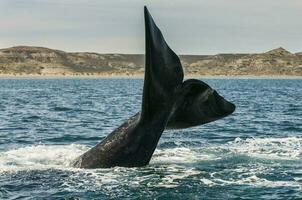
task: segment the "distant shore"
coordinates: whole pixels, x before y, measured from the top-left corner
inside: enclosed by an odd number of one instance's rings
[[[48,74],[41,74],[43,75],[37,74],[0,74],[0,79],[79,79],[90,79],[88,78],[95,79],[99,78],[110,79],[143,79],[145,75],[141,74],[130,74],[132,75],[126,74],[89,74],[91,75],[83,74],[76,74],[78,75],[70,74],[54,74],[56,75]],[[298,76],[278,75],[230,75],[232,76],[226,75],[202,75],[190,74],[186,74],[185,78],[194,78],[201,79],[199,78],[210,79],[302,79],[302,76]]]
[[[42,47],[19,46],[4,49],[0,49],[0,77],[13,78],[142,78],[144,73],[145,63],[144,55],[140,54],[103,54],[87,52],[76,52],[70,53],[59,50]],[[221,78],[244,78],[255,79],[264,78],[301,79],[302,75],[302,52],[292,53],[281,47],[262,53],[245,53],[206,55],[180,55],[179,57],[186,77]]]

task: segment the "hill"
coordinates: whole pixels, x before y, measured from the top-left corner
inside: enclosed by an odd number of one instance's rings
[[[3,75],[90,75],[139,75],[143,74],[144,68],[144,56],[131,54],[102,54],[86,52],[72,53],[41,47],[17,46],[0,50],[0,74]],[[184,68],[187,75],[229,75],[233,76],[240,75],[252,75],[256,76],[261,75],[272,75],[302,76],[302,54],[298,53],[294,54],[281,47],[264,53],[254,54],[228,54],[206,55],[181,55],[180,57]]]

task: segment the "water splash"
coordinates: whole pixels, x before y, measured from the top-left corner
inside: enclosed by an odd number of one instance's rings
[[[238,154],[245,154],[252,157],[256,157],[264,159],[276,159],[293,160],[302,159],[302,137],[287,137],[285,138],[248,138],[244,140],[237,137],[234,141],[228,143],[227,148],[232,152]]]
[[[147,187],[156,187],[171,188],[178,187],[181,181],[190,178],[210,187],[228,185],[249,185],[255,187],[290,187],[301,188],[301,180],[299,174],[291,180],[271,180],[264,176],[274,172],[275,168],[280,166],[278,160],[292,160],[301,161],[301,148],[302,138],[296,137],[288,137],[286,138],[254,138],[242,139],[238,138],[226,144],[213,145],[202,148],[191,149],[184,147],[180,147],[161,149],[156,150],[149,166],[141,168],[122,168],[118,167],[107,169],[99,169],[91,170],[71,168],[70,164],[75,158],[88,150],[90,146],[73,144],[69,145],[40,145],[24,147],[7,151],[0,152],[0,174],[7,174],[18,173],[24,171],[35,171],[62,170],[70,173],[68,179],[61,185],[68,190],[79,190],[81,187],[83,191],[101,186],[109,190],[118,187],[122,184],[127,185],[130,183],[134,186],[144,185]],[[276,160],[275,164],[267,165],[264,163],[256,163],[249,161],[255,158],[265,160]],[[240,162],[234,161],[240,157]],[[247,158],[242,160],[244,154]]]
[[[70,168],[69,164],[73,160],[78,156],[89,148],[89,147],[82,145],[78,145],[72,144],[70,145],[43,145],[29,146],[11,150],[3,152],[0,152],[0,173],[5,172],[15,172],[25,170],[36,170],[57,169],[61,169]]]

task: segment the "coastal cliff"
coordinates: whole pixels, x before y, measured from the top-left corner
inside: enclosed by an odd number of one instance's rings
[[[0,50],[0,75],[52,75],[50,76],[60,75],[142,75],[144,71],[144,56],[137,54],[103,54],[84,52],[76,53],[72,53],[41,47],[17,46]],[[202,75],[209,76],[213,75],[236,76],[302,76],[302,52],[298,53],[292,53],[280,47],[276,49],[263,53],[251,54],[228,54],[206,55],[181,55],[180,58],[187,75]]]

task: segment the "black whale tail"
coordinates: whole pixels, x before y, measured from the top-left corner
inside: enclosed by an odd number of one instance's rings
[[[140,118],[141,121],[149,121],[151,120],[160,113],[166,113],[169,117],[166,128],[185,128],[208,123],[227,116],[235,111],[235,105],[225,99],[209,86],[200,80],[190,79],[183,82],[184,75],[181,63],[179,58],[167,44],[160,30],[156,25],[146,6],[144,7],[145,27],[145,74],[143,94],[142,107]]]
[[[145,75],[141,113],[133,116],[123,124],[112,132],[104,139],[94,147],[79,157],[73,162],[73,166],[84,168],[112,167],[116,166],[131,167],[138,167],[148,164],[162,134],[165,128],[173,126],[179,128],[188,127],[210,122],[226,116],[234,111],[235,106],[220,96],[217,92],[201,81],[192,79],[183,82],[183,73],[181,64],[179,58],[170,48],[165,41],[161,32],[155,24],[146,7],[144,10],[145,18],[146,42]]]
[[[176,107],[175,111],[171,115],[169,121],[166,127],[167,128],[177,129],[190,127],[200,125],[214,121],[225,117],[231,114],[235,111],[235,105],[224,98],[218,94],[218,92],[213,89],[208,85],[200,80],[192,79],[188,79],[183,83],[182,87]]]
[[[144,7],[145,27],[145,73],[142,104],[141,119],[144,120],[149,120],[153,118],[156,113],[164,111],[169,111],[172,105],[176,89],[181,86],[183,79],[183,72],[182,67],[180,61],[178,57],[171,49],[166,42],[161,32],[155,23],[146,6]]]

